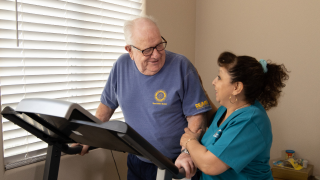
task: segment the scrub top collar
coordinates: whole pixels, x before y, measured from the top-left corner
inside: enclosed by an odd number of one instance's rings
[[[252,105],[245,107],[237,110],[232,113],[220,126],[218,126],[219,120],[224,113],[226,113],[227,108],[226,110],[226,108],[218,115],[219,119],[214,122],[216,124],[214,124],[216,128],[223,130],[225,127],[229,122],[230,121],[235,117],[242,113],[245,110],[252,106]]]

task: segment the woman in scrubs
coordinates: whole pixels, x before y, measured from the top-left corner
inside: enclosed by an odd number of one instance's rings
[[[279,65],[263,60],[257,61],[255,58],[247,56],[237,56],[229,52],[223,52],[218,59],[219,71],[218,76],[214,79],[212,83],[215,87],[216,99],[221,105],[213,119],[212,123],[202,138],[200,142],[199,141],[201,130],[196,133],[191,132],[188,128],[185,128],[185,134],[182,136],[180,144],[189,152],[195,164],[202,172],[200,176],[200,180],[212,180],[216,179],[231,180],[245,180],[249,179],[260,180],[271,180],[273,179],[269,164],[270,154],[270,150],[272,143],[272,133],[271,124],[266,111],[273,107],[277,106],[282,87],[285,87],[284,81],[288,80],[288,72],[283,65]]]

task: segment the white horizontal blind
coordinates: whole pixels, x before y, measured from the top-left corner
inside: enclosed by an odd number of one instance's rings
[[[140,15],[142,6],[139,0],[17,0],[0,0],[0,63],[1,97],[1,111],[4,107],[9,106],[15,109],[18,103],[24,98],[49,98],[65,100],[77,103],[94,114],[99,103],[101,94],[113,64],[120,55],[126,52],[124,48],[125,43],[123,33],[123,25],[124,21],[135,16]],[[4,155],[6,168],[9,169],[17,164],[34,162],[39,160],[32,158],[46,153],[47,144],[2,117]],[[124,120],[121,110],[117,109],[111,119]]]

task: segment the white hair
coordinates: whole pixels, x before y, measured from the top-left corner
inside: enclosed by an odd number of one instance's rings
[[[133,33],[133,28],[135,24],[135,21],[139,19],[147,19],[154,23],[157,27],[156,20],[151,16],[144,15],[142,16],[136,17],[130,20],[127,20],[124,24],[124,28],[123,26],[125,41],[127,45],[132,45],[134,44],[132,39]]]

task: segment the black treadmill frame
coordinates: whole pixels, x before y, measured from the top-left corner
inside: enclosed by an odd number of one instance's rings
[[[0,113],[6,118],[48,144],[43,180],[56,180],[58,176],[61,152],[68,154],[76,154],[81,152],[82,146],[73,147],[69,147],[67,143],[78,143],[74,139],[70,138],[72,133],[67,134],[54,126],[38,116],[37,113],[23,112],[18,112],[8,106]],[[183,174],[179,173],[179,169],[167,158],[156,149],[141,136],[128,125],[126,123],[119,121],[111,121],[101,124],[94,123],[94,121],[88,121],[69,119],[68,124],[66,128],[68,132],[72,129],[78,131],[79,129],[94,128],[104,131],[112,131],[120,141],[125,142],[129,149],[131,148],[137,151],[138,153],[133,152],[133,154],[140,155],[152,161],[158,168],[157,180],[168,180],[174,178],[179,179],[184,178]],[[54,136],[49,135],[20,117],[22,113],[25,114],[54,134]],[[124,152],[128,152],[122,149],[115,149],[112,147],[108,149]],[[119,126],[123,127],[117,132]],[[94,149],[97,147],[90,147],[90,149]],[[50,101],[52,100],[48,99],[46,100]]]

